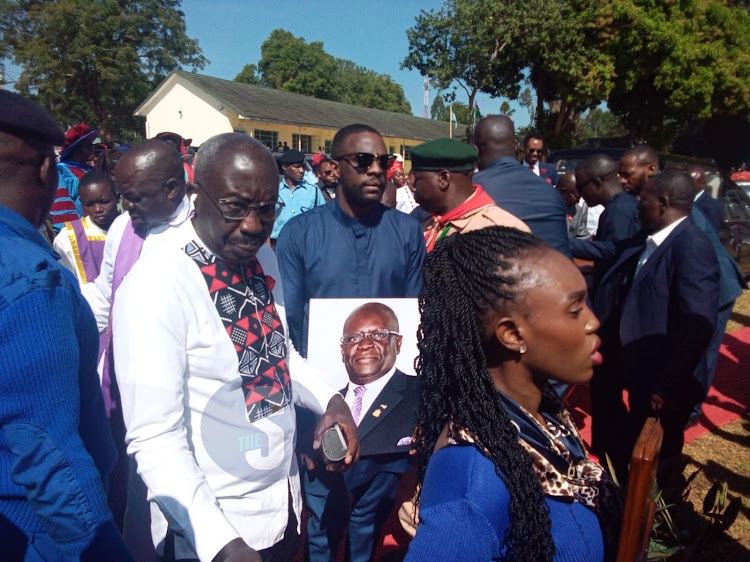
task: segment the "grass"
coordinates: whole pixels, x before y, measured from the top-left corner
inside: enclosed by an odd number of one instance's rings
[[[726,482],[728,486],[728,498],[739,497],[742,503],[738,517],[728,530],[703,538],[696,547],[687,549],[671,559],[698,561],[729,561],[750,560],[750,412],[746,412],[742,417],[686,445],[682,451],[686,460],[685,477],[695,475],[691,482],[688,497],[697,511],[701,510],[704,498],[714,482]],[[750,326],[750,291],[746,290],[737,301],[727,328],[727,332]],[[750,385],[750,366],[747,373]]]

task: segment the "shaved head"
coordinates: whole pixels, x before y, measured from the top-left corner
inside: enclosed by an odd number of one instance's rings
[[[177,209],[185,197],[185,176],[181,154],[170,144],[159,140],[151,139],[138,144],[126,152],[117,164],[113,173],[117,191],[122,197],[122,208],[128,212],[133,223],[138,229],[145,230],[165,223]]]
[[[163,171],[166,176],[172,177],[184,174],[181,154],[168,142],[156,139],[150,139],[137,144],[125,153],[119,161],[115,169],[115,173],[120,166],[135,165],[141,168],[148,167],[156,167]]]
[[[696,193],[703,191],[705,187],[705,171],[703,167],[697,166],[691,166],[687,171],[688,175],[692,178],[695,183]]]
[[[274,158],[262,143],[244,133],[225,133],[213,137],[201,145],[199,156],[194,166],[195,181],[205,188],[210,188],[212,176],[230,160],[240,169],[246,169],[265,164],[277,170]]]
[[[623,156],[623,158],[630,157],[634,158],[635,162],[639,164],[649,165],[652,164],[658,166],[659,162],[658,153],[651,147],[647,145],[639,145],[626,152]]]
[[[592,207],[601,204],[606,206],[615,196],[622,191],[617,175],[618,165],[612,158],[603,154],[597,154],[588,158],[576,171],[576,181],[578,190],[588,205]]]
[[[578,181],[583,181],[595,177],[600,177],[617,172],[618,164],[611,158],[604,154],[596,154],[587,159],[576,171],[576,177]]]
[[[514,122],[508,117],[501,115],[492,115],[482,118],[477,125],[474,135],[475,145],[479,153],[478,166],[480,170],[484,169],[495,159],[506,156],[515,158],[518,146],[515,136]]]
[[[648,179],[656,175],[659,169],[659,162],[658,155],[654,149],[647,145],[639,145],[626,152],[621,159],[619,167],[620,182],[624,190],[632,195],[637,196],[643,188]]]

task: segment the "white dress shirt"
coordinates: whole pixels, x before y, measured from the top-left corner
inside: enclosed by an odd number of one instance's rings
[[[152,537],[156,546],[162,542],[169,526],[183,537],[175,541],[176,557],[211,560],[223,546],[239,536],[255,550],[266,549],[282,539],[288,522],[288,500],[290,492],[299,523],[302,499],[295,452],[295,403],[321,414],[335,393],[295,351],[288,336],[281,279],[275,256],[269,246],[262,246],[257,256],[265,275],[276,282],[269,283],[279,317],[284,325],[293,401],[272,414],[251,424],[247,418],[237,351],[219,315],[199,266],[183,249],[162,244],[139,259],[118,290],[113,311],[115,362],[127,433],[128,454],[134,456],[152,502]],[[190,220],[179,227],[183,240],[200,242]]]
[[[539,161],[535,162],[533,165],[524,160],[524,165],[529,169],[536,175],[539,176],[541,175],[540,170]]]
[[[361,422],[381,392],[395,373],[395,366],[388,373],[376,380],[363,386],[367,388],[362,397],[362,406],[357,424],[359,426]],[[347,387],[347,391],[345,396],[345,400],[349,406],[350,410],[354,411],[354,406],[355,396],[354,389],[358,386],[351,381]]]
[[[102,263],[100,267],[100,273],[97,279],[82,286],[81,291],[88,302],[94,314],[100,333],[105,330],[109,322],[110,302],[115,262],[124,232],[130,218],[128,213],[122,213],[111,225],[107,235]],[[170,243],[170,239],[178,227],[188,220],[192,214],[193,208],[190,198],[184,197],[176,211],[161,225],[151,228],[142,246],[141,256],[145,255],[151,248],[156,246],[161,242]]]
[[[54,239],[53,248],[60,256],[59,263],[69,270],[73,272],[80,283],[85,284],[81,277],[79,269],[76,264],[76,259],[70,238],[71,233],[67,226],[62,228]],[[107,235],[107,231],[101,228],[88,217],[84,217],[81,221],[84,228],[84,231],[89,239],[96,238],[105,239]],[[89,281],[95,281],[91,278]]]
[[[636,269],[636,275],[654,252],[666,239],[679,224],[688,217],[682,217],[664,228],[648,236],[646,240],[646,247],[641,254]]]

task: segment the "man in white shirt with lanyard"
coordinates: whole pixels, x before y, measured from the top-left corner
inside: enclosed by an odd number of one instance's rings
[[[323,432],[337,422],[348,440],[347,456],[341,463],[329,465],[329,470],[346,469],[358,458],[359,442],[356,425],[342,396],[319,379],[317,373],[293,350],[286,330],[283,293],[276,258],[266,243],[279,210],[277,168],[272,156],[259,142],[243,134],[222,134],[204,143],[195,170],[196,198],[194,218],[180,227],[181,244],[162,245],[140,258],[120,287],[113,310],[115,358],[127,431],[128,453],[134,456],[152,503],[152,535],[158,554],[169,560],[286,560],[294,553],[301,512],[299,472],[294,452],[296,403],[323,415],[315,431],[315,448],[319,448]]]

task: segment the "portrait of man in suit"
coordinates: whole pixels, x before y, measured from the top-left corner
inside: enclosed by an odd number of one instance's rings
[[[417,378],[404,373],[396,367],[397,357],[401,351],[404,336],[399,331],[399,320],[392,308],[380,302],[368,302],[352,310],[343,325],[340,340],[341,359],[350,381],[341,391],[358,426],[360,437],[360,459],[347,474],[324,472],[320,466],[315,467],[318,477],[326,479],[331,493],[318,499],[326,502],[325,509],[315,510],[323,514],[319,527],[327,533],[330,552],[335,555],[343,526],[348,525],[348,541],[349,559],[353,561],[371,560],[383,525],[394,504],[402,475],[411,469],[410,455],[411,437],[416,423],[417,409]],[[308,545],[311,560],[324,558],[318,557],[314,543]]]

